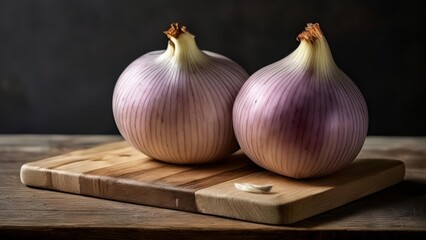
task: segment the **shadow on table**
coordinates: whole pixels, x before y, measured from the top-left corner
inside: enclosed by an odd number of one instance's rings
[[[400,219],[402,226],[416,227],[415,224],[420,222],[423,223],[426,221],[426,183],[418,182],[410,180],[405,180],[393,186],[340,207],[321,214],[287,226],[292,227],[299,227],[303,228],[329,224],[338,225],[339,221],[346,219],[346,225],[341,227],[346,227],[348,219],[356,224],[350,227],[359,227],[378,226],[382,225],[387,226],[387,221],[395,222],[395,219]]]

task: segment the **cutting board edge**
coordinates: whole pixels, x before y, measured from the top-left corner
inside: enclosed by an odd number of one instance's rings
[[[49,178],[45,178],[45,176],[43,176],[45,173],[44,169],[37,166],[33,166],[32,164],[33,162],[29,163],[27,163],[22,165],[20,171],[20,179],[23,184],[27,186],[38,187],[40,187],[45,188],[50,186],[48,185],[52,185],[48,182]]]
[[[377,180],[382,180],[382,182],[376,185],[370,185],[370,187],[366,192],[365,188],[361,191],[355,192],[355,194],[349,197],[345,200],[340,200],[340,202],[334,202],[334,204],[324,208],[316,212],[312,210],[309,215],[307,214],[297,217],[293,216],[291,221],[287,221],[282,224],[291,224],[308,218],[334,209],[345,205],[383,190],[396,184],[404,180],[405,172],[405,165],[403,161],[397,160],[391,160],[399,163],[391,167],[384,170],[373,178]],[[356,182],[363,182],[367,179],[372,178],[372,176],[366,176],[362,179],[359,179],[329,190],[329,191],[322,193],[320,197],[325,197],[328,195],[332,195],[336,192],[345,191],[341,189],[350,189],[358,184]],[[299,205],[301,206],[306,199],[301,199]],[[294,208],[291,209],[294,211]]]
[[[46,189],[75,194],[82,195],[79,182],[80,173],[72,173],[60,170],[44,168],[39,167],[29,164],[25,164],[21,166],[20,175],[20,179],[23,184],[27,186]],[[62,175],[62,173],[66,173],[66,175]]]

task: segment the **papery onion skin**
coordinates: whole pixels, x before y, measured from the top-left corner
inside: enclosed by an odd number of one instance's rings
[[[366,103],[361,93],[354,83],[335,64],[326,40],[321,31],[318,24],[309,24],[305,31],[299,35],[300,45],[295,51],[285,58],[261,69],[252,75],[246,82],[240,91],[235,102],[233,112],[234,129],[241,148],[255,163],[264,168],[282,175],[294,178],[309,178],[325,176],[340,170],[351,163],[355,159],[362,147],[366,137],[368,128],[368,113]]]
[[[199,50],[194,40],[194,36],[187,32],[185,27],[180,28],[177,23],[173,25],[166,33],[170,40],[167,50],[150,52],[137,59],[126,68],[117,81],[113,95],[113,111],[116,124],[123,137],[134,147],[152,158],[170,163],[185,164],[195,164],[215,161],[223,158],[236,151],[239,147],[233,132],[232,119],[232,108],[236,95],[248,76],[245,70],[236,63],[225,57],[215,53]]]

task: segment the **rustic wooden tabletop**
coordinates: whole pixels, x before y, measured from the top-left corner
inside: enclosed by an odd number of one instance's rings
[[[367,239],[371,238],[398,239],[405,237],[412,239],[426,239],[426,137],[368,137],[359,158],[382,158],[403,160],[406,165],[406,175],[404,181],[394,186],[341,207],[291,225],[283,226],[274,226],[240,221],[217,217],[113,201],[26,187],[20,181],[19,173],[21,165],[28,162],[78,149],[87,148],[104,143],[121,140],[120,136],[100,136],[88,135],[84,136],[58,135],[0,135],[0,239],[74,239],[78,238],[91,239],[266,239],[321,239],[334,238]]]

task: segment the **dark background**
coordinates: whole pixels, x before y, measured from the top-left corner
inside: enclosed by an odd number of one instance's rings
[[[369,106],[370,120],[369,135],[426,135],[426,102],[424,30],[422,1],[349,1],[330,0],[326,1],[239,0],[181,1],[161,0],[144,1],[58,0],[0,0],[0,133],[34,133],[101,134],[118,133],[113,120],[111,108],[112,91],[117,78],[127,65],[144,53],[165,48],[168,41],[162,31],[167,29],[170,23],[176,21],[188,26],[189,30],[196,35],[199,48],[224,54],[242,65],[250,74],[262,67],[283,58],[295,49],[298,43],[295,39],[307,22],[319,22],[326,36],[337,64],[361,89]]]

